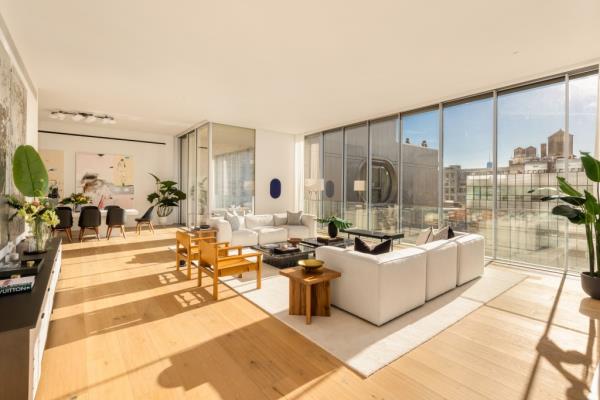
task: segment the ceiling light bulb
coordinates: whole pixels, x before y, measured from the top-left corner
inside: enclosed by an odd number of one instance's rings
[[[52,119],[56,119],[59,117],[56,114],[56,112],[50,112],[49,117]]]
[[[85,118],[84,115],[83,115],[79,113],[76,113],[72,115],[72,120],[77,122],[83,120]]]
[[[102,124],[109,124],[111,118],[107,116],[103,116],[105,117],[101,117],[101,120]]]
[[[66,116],[66,114],[63,114],[65,113],[59,111],[59,112],[56,113],[56,115],[57,119],[62,120],[64,120]]]
[[[85,122],[87,123],[91,123],[95,122],[97,118],[93,115],[89,115],[85,118]]]
[[[115,124],[117,123],[115,119],[111,117],[109,121],[109,124]]]

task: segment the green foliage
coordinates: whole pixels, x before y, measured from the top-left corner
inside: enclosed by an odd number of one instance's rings
[[[45,166],[37,151],[31,145],[21,145],[16,150],[13,157],[13,178],[15,185],[22,194],[29,197],[44,197],[48,190],[48,174]]]
[[[324,224],[327,224],[332,223],[339,229],[346,229],[352,226],[352,223],[344,219],[339,218],[334,216],[331,216],[327,218],[317,219],[317,222]]]
[[[186,194],[176,187],[177,183],[170,180],[161,181],[156,175],[149,173],[155,179],[156,187],[156,191],[147,196],[147,200],[148,202],[157,206],[157,215],[160,217],[165,217],[171,214],[173,210],[173,208],[178,206],[179,202],[186,199]]]
[[[65,198],[60,201],[60,204],[69,205],[67,204],[82,205],[89,204],[91,200],[91,198],[87,196],[82,193],[72,193],[69,197]]]
[[[585,225],[588,250],[589,271],[592,276],[596,276],[600,265],[600,244],[598,239],[600,238],[600,205],[596,196],[585,189],[583,195],[567,182],[564,177],[557,177],[560,193],[543,197],[541,201],[549,201],[558,200],[567,203],[555,206],[552,210],[553,214],[567,218],[571,223],[579,225]],[[600,182],[600,162],[589,154],[585,152],[581,152],[582,156],[581,161],[587,177],[594,182]],[[594,248],[594,234],[595,232],[596,242]]]

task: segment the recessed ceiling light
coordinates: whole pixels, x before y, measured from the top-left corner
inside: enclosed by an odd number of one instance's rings
[[[93,115],[89,115],[85,118],[85,122],[87,123],[91,123],[95,122],[97,118],[95,118],[97,117]]]
[[[77,122],[83,120],[85,118],[84,115],[83,115],[79,113],[76,113],[71,116],[72,120]]]

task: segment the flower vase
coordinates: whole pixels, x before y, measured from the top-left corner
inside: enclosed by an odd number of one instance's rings
[[[27,253],[31,254],[35,254],[44,253],[46,249],[47,242],[50,236],[50,231],[48,226],[44,221],[35,220],[29,224],[33,236],[29,239],[28,244],[28,249]]]

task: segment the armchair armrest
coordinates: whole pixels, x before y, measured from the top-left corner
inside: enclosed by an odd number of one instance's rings
[[[238,260],[247,258],[256,257],[257,257],[259,261],[262,257],[262,253],[245,253],[245,254],[229,256],[219,257],[219,261]]]
[[[316,227],[316,216],[311,214],[302,214],[301,219],[301,223],[309,229],[309,237],[315,237],[317,236]]]

